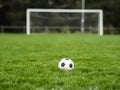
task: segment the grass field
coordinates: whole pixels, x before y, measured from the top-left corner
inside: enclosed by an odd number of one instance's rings
[[[106,35],[102,37],[96,35],[68,34],[46,34],[32,35],[28,36],[21,34],[0,34],[0,90],[120,90],[120,37],[119,35],[113,36],[115,35]],[[74,70],[70,71],[67,71],[59,70],[57,66],[60,59],[64,58],[65,57],[71,58],[74,62],[75,66]]]

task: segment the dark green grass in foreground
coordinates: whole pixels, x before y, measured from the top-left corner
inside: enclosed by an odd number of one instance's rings
[[[5,89],[14,90],[30,90],[28,89],[37,90],[120,90],[120,36],[105,36],[101,37],[97,35],[92,35],[70,34],[49,34],[31,35],[29,36],[16,34],[11,35],[7,34],[0,34],[0,90],[7,90]],[[57,66],[60,59],[65,57],[70,58],[74,61],[75,66],[74,70],[70,71],[65,71],[59,70]]]

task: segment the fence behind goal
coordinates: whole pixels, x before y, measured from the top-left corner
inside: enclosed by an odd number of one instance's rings
[[[86,32],[93,33],[98,33],[99,35],[103,35],[103,14],[102,10],[95,10],[91,9],[87,10],[75,9],[27,9],[26,18],[27,16],[26,29],[27,27],[26,32],[26,34],[36,33],[47,32],[58,32],[60,33],[65,32],[70,33],[81,32],[82,25],[83,25],[82,23],[84,23],[84,31],[86,34]],[[84,22],[81,20],[83,20],[82,15],[84,12]]]

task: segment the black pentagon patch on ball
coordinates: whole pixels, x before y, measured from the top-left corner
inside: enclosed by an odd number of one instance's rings
[[[61,63],[61,66],[64,67],[65,65],[65,63]]]
[[[71,64],[69,64],[69,67],[72,68],[74,66]]]
[[[66,58],[66,60],[69,60],[69,58]]]

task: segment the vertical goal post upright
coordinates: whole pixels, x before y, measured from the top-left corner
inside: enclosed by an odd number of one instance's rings
[[[30,32],[31,26],[31,17],[30,19],[31,13],[36,13],[34,12],[38,13],[36,12],[43,13],[47,13],[45,12],[50,13],[98,13],[99,14],[98,19],[98,25],[99,23],[98,28],[98,33],[101,37],[103,34],[103,10],[99,9],[83,9],[85,10],[79,9],[27,9],[26,12],[26,33],[27,35],[31,34],[31,30]]]

